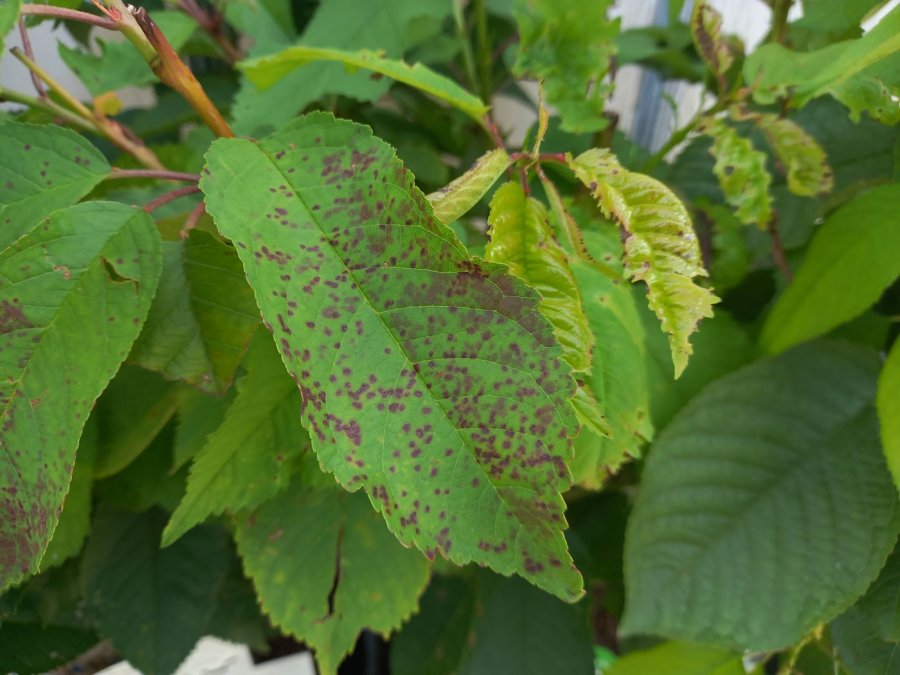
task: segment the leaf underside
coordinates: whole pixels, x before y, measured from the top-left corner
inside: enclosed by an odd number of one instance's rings
[[[304,403],[303,418],[322,466],[349,490],[364,489],[402,543],[414,544],[432,558],[439,553],[460,564],[475,560],[505,574],[518,573],[543,588],[571,601],[581,595],[581,578],[571,562],[562,533],[565,524],[561,492],[570,485],[571,436],[577,427],[569,401],[574,386],[550,325],[538,312],[539,296],[496,264],[472,262],[450,229],[435,220],[429,204],[390,147],[371,136],[369,129],[323,114],[311,114],[257,143],[239,139],[219,140],[210,149],[202,185],[208,207],[221,231],[235,242],[263,316],[273,332],[284,363],[299,385]]]

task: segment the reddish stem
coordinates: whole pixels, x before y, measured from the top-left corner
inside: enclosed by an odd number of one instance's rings
[[[185,196],[199,192],[199,188],[194,185],[174,190],[166,193],[148,203],[143,209],[147,212],[151,212],[155,209],[179,198]]]
[[[554,162],[566,164],[566,158],[564,153],[540,153],[538,156],[538,161],[543,162]],[[528,160],[532,160],[534,158],[530,153],[522,152],[509,153],[510,160],[513,162]]]
[[[34,54],[28,33],[23,19],[20,18],[18,22],[19,31],[20,33],[24,52],[27,57],[34,61]],[[40,99],[46,99],[47,94],[42,81],[33,71],[29,70],[30,76],[36,91]]]
[[[200,176],[196,174],[186,173],[164,170],[138,169],[121,169],[113,167],[112,173],[106,179],[154,179],[178,181],[193,182],[199,182]]]
[[[187,217],[183,226],[180,231],[180,235],[182,239],[187,238],[191,229],[195,228],[199,220],[205,212],[205,203],[201,201],[191,212]]]
[[[26,3],[21,6],[20,15],[27,15],[51,17],[63,20],[70,20],[97,26],[111,30],[118,30],[115,22],[107,18],[81,11],[55,6]]]

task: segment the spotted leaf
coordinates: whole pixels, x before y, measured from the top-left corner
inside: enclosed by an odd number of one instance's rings
[[[624,169],[607,149],[594,149],[566,159],[576,175],[590,190],[607,216],[615,219],[625,231],[624,258],[625,275],[632,281],[643,281],[647,284],[649,305],[661,322],[663,330],[668,334],[676,376],[682,374],[692,350],[688,338],[702,318],[712,316],[711,306],[719,300],[711,291],[695,284],[692,277],[708,275],[703,267],[698,243],[690,218],[684,206],[666,186],[651,177]]]
[[[509,155],[502,149],[495,149],[480,157],[471,169],[437,192],[428,195],[436,218],[442,223],[450,223],[464,215],[480,201],[497,180],[510,165]]]
[[[0,590],[36,570],[57,523],[70,482],[78,441],[91,408],[125,358],[144,321],[159,278],[161,264],[159,239],[151,219],[143,211],[108,202],[90,202],[60,210],[0,254],[0,474]]]
[[[733,63],[734,57],[729,47],[721,37],[722,15],[705,1],[699,1],[694,4],[691,16],[690,23],[691,34],[697,50],[716,75],[720,76],[727,72]]]
[[[314,647],[321,674],[332,674],[354,645],[360,632],[366,629],[388,636],[418,609],[418,600],[428,581],[429,565],[421,555],[400,545],[359,494],[350,495],[333,486],[311,486],[296,478],[288,490],[238,521],[236,532],[238,549],[264,609],[276,625]]]
[[[566,600],[580,597],[583,583],[565,547],[562,492],[570,485],[571,436],[578,427],[568,400],[575,388],[550,324],[539,312],[539,295],[509,274],[504,266],[472,261],[451,230],[436,220],[429,204],[391,148],[362,127],[318,112],[297,120],[282,131],[261,140],[223,139],[212,144],[201,184],[209,210],[223,234],[234,241],[263,316],[273,333],[285,364],[298,383],[304,401],[303,418],[323,468],[350,490],[364,489],[402,543],[415,545],[431,557],[440,554],[459,564],[477,561],[507,575],[515,572]]]

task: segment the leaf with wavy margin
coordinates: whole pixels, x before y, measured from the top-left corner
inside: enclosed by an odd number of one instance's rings
[[[607,149],[592,149],[574,158],[567,154],[567,163],[595,197],[604,213],[617,221],[627,234],[624,253],[625,274],[632,282],[643,281],[647,284],[649,305],[659,318],[663,329],[668,334],[676,377],[683,372],[692,351],[688,338],[702,318],[712,316],[712,305],[719,300],[711,291],[695,284],[692,277],[708,275],[703,267],[697,238],[685,207],[665,185],[651,177],[624,169]]]
[[[703,0],[698,0],[693,7],[690,20],[690,28],[694,44],[700,54],[717,76],[722,76],[728,71],[734,61],[734,57],[729,47],[721,38],[722,17],[720,13]]]
[[[428,195],[435,216],[440,222],[448,224],[456,220],[473,208],[484,196],[510,165],[510,158],[504,149],[495,149],[480,157],[469,170],[438,191]]]
[[[582,582],[565,545],[562,492],[572,483],[567,466],[577,422],[568,400],[575,386],[549,323],[539,312],[539,296],[499,265],[472,261],[452,231],[434,218],[429,204],[389,145],[372,136],[370,129],[318,112],[299,119],[280,132],[258,141],[221,139],[212,144],[201,184],[209,210],[221,231],[235,242],[248,278],[288,370],[297,380],[304,402],[303,418],[322,466],[349,490],[365,489],[397,538],[434,556],[439,553],[460,564],[475,560],[505,574],[517,573],[545,589],[569,600],[581,596]]]

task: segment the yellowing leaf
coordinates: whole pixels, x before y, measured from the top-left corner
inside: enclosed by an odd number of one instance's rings
[[[436,218],[443,223],[451,223],[469,211],[487,192],[510,165],[509,155],[502,149],[494,149],[478,159],[471,169],[438,191],[428,195]]]
[[[894,478],[895,485],[900,489],[900,340],[896,340],[884,366],[879,379],[877,399],[877,407],[880,423],[883,446],[889,468]]]
[[[702,318],[712,316],[712,305],[719,300],[711,291],[695,284],[692,278],[707,275],[703,267],[698,242],[689,216],[684,206],[664,184],[648,176],[626,170],[607,149],[591,149],[575,158],[567,157],[568,163],[577,176],[591,191],[606,215],[616,220],[626,232],[624,259],[625,274],[632,282],[644,281],[648,289],[648,303],[661,322],[663,330],[668,334],[676,376],[684,370],[692,350],[688,338]]]

